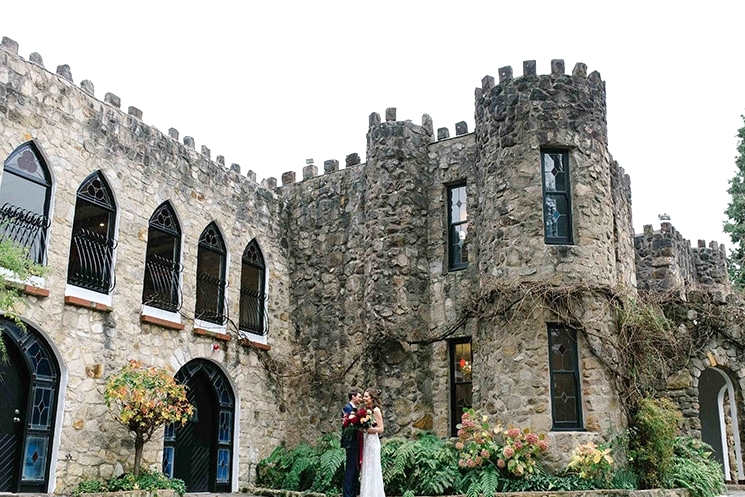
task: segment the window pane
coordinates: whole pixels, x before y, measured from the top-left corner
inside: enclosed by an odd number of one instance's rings
[[[468,263],[467,240],[466,241],[468,227],[467,218],[467,205],[466,184],[453,186],[447,188],[448,198],[448,269],[462,269],[466,267]]]
[[[551,388],[551,400],[554,429],[581,428],[582,423],[581,414],[580,382],[576,334],[575,330],[555,325],[549,325],[549,361]]]
[[[46,467],[48,441],[46,437],[32,436],[28,436],[26,440],[26,447],[24,453],[24,457],[22,475],[22,480],[27,481],[43,481]]]
[[[450,193],[450,210],[451,222],[454,223],[467,220],[466,188],[464,184],[463,186],[455,187],[451,188]]]
[[[554,421],[557,423],[569,423],[576,424],[578,419],[577,414],[577,396],[575,378],[573,373],[554,373],[553,378],[553,397],[552,401],[554,406]]]
[[[6,170],[2,177],[2,183],[0,186],[0,205],[9,204],[39,215],[46,215],[45,211],[47,191],[47,187],[30,181],[27,179],[16,175]]]

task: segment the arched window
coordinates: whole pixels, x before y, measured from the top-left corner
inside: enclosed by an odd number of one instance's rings
[[[266,330],[264,319],[265,297],[265,265],[263,256],[256,240],[252,240],[247,246],[242,256],[241,277],[239,330],[257,334],[264,334]]]
[[[212,222],[205,228],[199,239],[197,259],[197,284],[195,317],[199,319],[216,324],[222,325],[226,323],[225,309],[226,262],[227,254],[223,238],[216,224]]]
[[[46,261],[47,232],[50,225],[49,216],[52,183],[50,172],[40,152],[34,143],[29,141],[16,148],[5,161],[0,192],[0,238],[9,239],[28,249],[30,260],[43,265]]]
[[[116,208],[111,190],[103,175],[98,171],[88,176],[78,189],[72,233],[67,282],[71,285],[80,287],[100,293],[107,294],[114,288],[115,282],[113,271],[113,254],[116,244],[114,237],[115,230]]]
[[[180,278],[181,266],[180,261],[181,229],[174,211],[170,203],[166,201],[157,208],[149,220],[148,238],[146,256],[145,273],[143,285],[143,304],[172,312],[177,311],[180,307]]]

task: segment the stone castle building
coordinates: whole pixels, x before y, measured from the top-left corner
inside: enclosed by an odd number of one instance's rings
[[[629,179],[607,151],[605,83],[580,63],[567,75],[562,60],[552,60],[550,74],[538,76],[535,61],[525,62],[522,77],[500,68],[498,82],[487,75],[475,94],[475,131],[458,122],[454,138],[424,115],[421,124],[397,120],[395,109],[370,116],[365,163],[352,153],[342,169],[336,160],[325,161],[321,176],[313,163],[303,168],[301,182],[291,173],[257,183],[255,173],[242,171],[172,129],[166,135],[144,123],[139,108],[122,109],[118,96],[108,93],[100,101],[90,80],[75,84],[67,65],[48,72],[39,53],[22,59],[16,42],[4,37],[0,46],[0,200],[3,235],[27,246],[33,259],[49,268],[43,277],[20,283],[30,303],[22,315],[27,331],[3,319],[10,364],[3,366],[0,447],[0,491],[40,492],[65,491],[85,477],[106,476],[132,468],[132,438],[113,419],[102,398],[106,377],[132,359],[170,370],[187,387],[198,414],[182,428],[166,427],[145,448],[145,463],[185,480],[190,491],[232,492],[251,483],[256,463],[282,441],[293,442],[338,428],[339,412],[351,387],[375,386],[383,388],[387,436],[406,436],[424,428],[444,437],[454,434],[463,407],[475,406],[505,422],[547,433],[552,446],[550,462],[563,463],[574,444],[602,440],[627,425],[613,368],[602,357],[617,328],[608,293],[634,296],[637,292],[708,287],[728,296],[725,252],[718,244],[692,246],[667,223],[633,236]],[[664,387],[684,408],[686,428],[716,446],[729,479],[743,478],[739,428],[745,370],[737,341],[712,341],[704,355],[695,358]],[[583,289],[570,318],[525,296],[553,288]]]

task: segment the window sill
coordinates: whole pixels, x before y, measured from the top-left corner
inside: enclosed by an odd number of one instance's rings
[[[271,350],[271,346],[267,344],[250,340],[245,338],[238,339],[238,344],[250,348],[256,348],[262,350],[267,351]]]
[[[103,312],[110,312],[114,309],[111,306],[98,302],[85,299],[79,297],[71,296],[65,296],[64,300],[65,304],[74,306],[81,307]]]
[[[225,333],[218,332],[209,330],[203,328],[195,327],[192,332],[196,335],[210,337],[218,340],[225,341],[231,341],[231,336]]]
[[[21,283],[13,281],[6,280],[6,287],[13,288],[21,292],[31,296],[44,297],[48,297],[51,292],[47,289],[28,284]]]
[[[141,316],[141,323],[152,324],[164,328],[180,331],[186,327],[183,324],[168,320],[159,318],[149,315],[143,313]]]

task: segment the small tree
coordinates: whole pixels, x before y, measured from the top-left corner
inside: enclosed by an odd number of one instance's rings
[[[730,252],[730,279],[735,287],[741,289],[745,287],[745,125],[738,130],[737,136],[738,140],[737,150],[738,154],[735,160],[737,170],[734,177],[730,181],[728,192],[731,197],[730,202],[725,212],[729,219],[724,224],[724,231],[729,234],[734,247]],[[742,117],[745,123],[745,116]]]
[[[150,440],[155,430],[166,423],[185,423],[194,412],[187,399],[185,386],[179,384],[167,370],[153,367],[146,368],[139,361],[131,360],[121,370],[109,378],[104,395],[106,405],[111,408],[112,403],[116,410],[113,417],[135,434],[135,458],[133,472],[136,478],[139,474],[144,444]]]
[[[25,307],[27,303],[25,298],[12,283],[16,281],[21,282],[27,281],[30,277],[43,275],[47,268],[36,263],[28,257],[28,250],[10,239],[0,239],[0,268],[4,269],[0,273],[0,311],[8,318],[14,321],[20,328],[25,330],[25,325],[18,316],[22,312],[21,307]],[[6,362],[7,358],[7,352],[3,341],[0,336],[0,361]],[[4,330],[0,327],[0,335]]]

